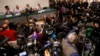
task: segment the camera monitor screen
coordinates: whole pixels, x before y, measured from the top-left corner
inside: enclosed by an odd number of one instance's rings
[[[19,55],[20,56],[27,56],[27,54],[25,50],[24,52],[20,52]]]

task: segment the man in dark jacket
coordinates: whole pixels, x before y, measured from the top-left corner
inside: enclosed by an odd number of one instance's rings
[[[94,42],[96,45],[94,56],[100,56],[100,26],[99,22],[95,22],[94,25],[95,26],[92,36],[93,34],[94,40]]]

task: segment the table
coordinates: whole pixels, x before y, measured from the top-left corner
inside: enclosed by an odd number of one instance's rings
[[[55,13],[56,11],[57,10],[53,9],[47,8],[49,9],[45,9],[38,11],[37,11],[28,15],[27,15],[29,20],[31,17],[33,19],[34,18],[38,20],[43,18],[44,15],[50,16],[50,15]],[[13,21],[15,23],[27,22],[27,19],[25,18],[27,18],[26,15],[20,15],[16,16],[6,17],[5,15],[1,15],[0,18],[0,25],[2,25],[3,21],[6,19],[10,21]]]

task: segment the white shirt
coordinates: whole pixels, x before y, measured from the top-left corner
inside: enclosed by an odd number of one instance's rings
[[[15,9],[14,12],[17,13],[21,13],[21,9]]]
[[[22,10],[20,9],[15,9],[14,12],[16,15],[20,15]]]
[[[7,10],[3,12],[5,13],[3,14],[8,15],[12,15],[13,12],[11,10]]]
[[[42,8],[38,6],[37,5],[37,10],[41,10]]]

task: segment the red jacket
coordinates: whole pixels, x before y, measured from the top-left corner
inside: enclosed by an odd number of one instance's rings
[[[1,32],[0,31],[0,35],[2,35],[7,37],[11,40],[8,41],[15,41],[16,39],[16,35],[17,37],[16,32],[15,30],[5,30]]]

